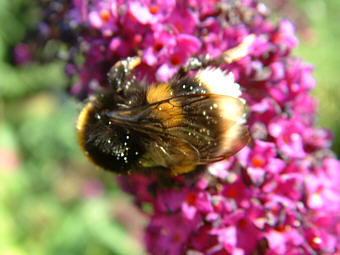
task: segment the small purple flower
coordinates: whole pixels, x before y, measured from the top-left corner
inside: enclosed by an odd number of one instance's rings
[[[228,177],[229,173],[229,172],[227,169],[231,166],[232,162],[232,159],[228,160],[226,160],[211,164],[208,168],[209,173],[221,179],[225,179]]]
[[[160,66],[155,76],[161,81],[166,81],[170,79],[175,73],[178,70],[179,66],[183,65],[190,55],[194,55],[198,53],[201,46],[199,39],[193,36],[185,34],[180,34],[174,38],[174,43],[173,47],[167,47],[167,57],[164,61],[164,64]]]
[[[26,44],[22,43],[18,43],[20,44],[17,44],[14,50],[14,59],[15,63],[20,65],[24,65],[32,61],[33,59],[32,53],[30,47]]]
[[[297,249],[302,246],[304,242],[304,240],[297,230],[293,229],[286,229],[288,230],[279,231],[275,230],[269,231],[267,235],[265,236],[268,238],[270,245],[270,250],[268,254],[310,254],[305,252],[303,249]]]
[[[154,16],[150,11],[147,5],[137,1],[131,1],[129,4],[129,14],[138,22],[143,25],[156,23],[157,19]]]
[[[293,24],[290,21],[286,20],[282,20],[279,24],[277,31],[274,35],[273,41],[278,45],[281,47],[285,47],[289,50],[295,48],[298,44],[298,40],[295,34],[295,28]]]
[[[323,164],[319,167],[315,169],[314,174],[308,175],[306,182],[306,187],[308,191],[307,204],[309,208],[316,209],[321,209],[324,211],[331,211],[335,212],[340,210],[340,185],[340,174],[339,170],[340,166],[339,162],[333,159],[329,158],[324,160]]]
[[[302,134],[305,127],[293,119],[280,118],[273,121],[269,124],[269,133],[275,138],[278,147],[283,153],[292,158],[305,158],[306,154],[303,147],[303,143]]]

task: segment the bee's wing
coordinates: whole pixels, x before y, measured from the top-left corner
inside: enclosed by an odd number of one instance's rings
[[[245,108],[244,104],[240,99],[225,95],[205,94],[192,94],[188,95],[175,96],[171,98],[150,104],[139,109],[132,109],[123,113],[115,113],[115,117],[124,115],[123,119],[125,126],[128,121],[130,126],[137,131],[148,135],[150,139],[146,144],[146,153],[141,161],[142,165],[147,167],[160,166],[171,168],[174,173],[180,173],[190,171],[195,166],[199,164],[206,164],[224,159],[234,154],[238,151],[249,141],[249,137],[247,129],[245,125]]]

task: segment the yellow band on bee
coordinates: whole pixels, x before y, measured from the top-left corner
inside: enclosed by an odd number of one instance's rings
[[[172,167],[171,170],[171,174],[173,175],[177,175],[186,173],[190,172],[194,170],[196,166],[195,164],[190,164],[192,165],[187,165],[181,166],[183,165]]]

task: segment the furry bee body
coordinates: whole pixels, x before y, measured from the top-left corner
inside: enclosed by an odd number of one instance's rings
[[[143,170],[156,169],[173,175],[191,172],[198,166],[222,160],[233,155],[249,142],[249,136],[246,124],[246,116],[245,101],[240,98],[241,92],[239,85],[235,83],[232,73],[227,73],[216,66],[214,62],[199,62],[198,66],[180,70],[169,82],[149,85],[136,79],[131,70],[142,61],[139,56],[118,62],[114,65],[109,74],[111,88],[101,92],[92,97],[80,113],[77,124],[78,139],[81,147],[88,158],[97,165],[104,169],[119,173],[126,173]],[[197,71],[192,75],[188,75],[191,70]]]
[[[129,93],[134,93],[127,98],[123,97],[112,90],[102,92],[89,101],[81,113],[78,122],[78,137],[81,145],[89,159],[102,168],[122,173],[148,167],[158,167],[170,169],[173,174],[177,174],[192,171],[196,165],[205,164],[226,158],[237,152],[247,142],[249,138],[245,124],[245,115],[244,102],[238,98],[240,93],[238,87],[228,88],[228,81],[230,86],[238,86],[232,82],[230,77],[219,69],[205,69],[195,75],[148,87],[144,84],[131,83]],[[226,91],[215,92],[216,84],[209,84],[209,78],[203,76],[209,76],[213,79],[220,78],[224,84]]]

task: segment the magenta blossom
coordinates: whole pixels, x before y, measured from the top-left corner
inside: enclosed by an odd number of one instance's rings
[[[72,95],[83,97],[95,92],[99,86],[107,86],[106,73],[115,62],[128,56],[140,55],[143,61],[136,71],[137,76],[151,82],[168,80],[191,56],[208,54],[212,57],[217,57],[227,50],[239,44],[250,34],[256,36],[246,56],[231,64],[223,64],[221,68],[232,73],[243,91],[243,97],[249,105],[248,125],[253,140],[236,155],[226,160],[209,165],[204,173],[193,178],[182,176],[174,178],[175,185],[164,185],[154,176],[131,175],[119,177],[121,188],[132,195],[140,209],[146,204],[151,208],[146,213],[150,220],[145,232],[145,244],[149,253],[155,255],[203,255],[245,255],[268,254],[303,255],[340,254],[340,184],[340,164],[330,151],[332,137],[329,132],[314,126],[316,103],[309,93],[316,83],[312,75],[313,67],[292,56],[291,52],[298,44],[294,26],[289,20],[283,20],[275,24],[268,19],[268,9],[264,4],[254,0],[225,1],[219,0],[158,0],[154,1],[148,0],[73,0],[71,8],[64,16],[63,25],[68,24],[77,39],[69,47],[78,51],[66,66],[67,73],[78,78],[71,90]],[[82,56],[83,61],[77,61],[77,54]]]

